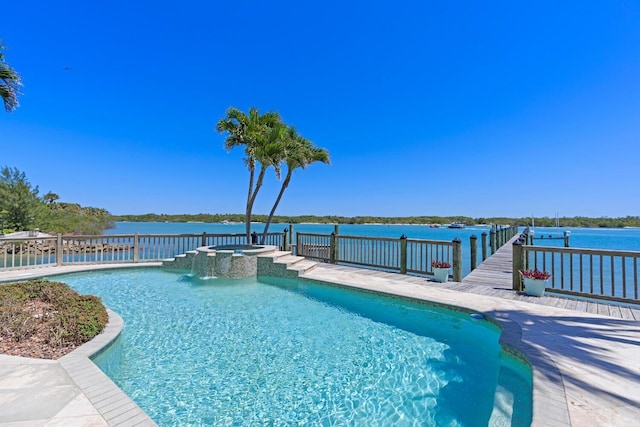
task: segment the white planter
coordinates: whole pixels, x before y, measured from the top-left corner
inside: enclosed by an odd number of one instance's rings
[[[432,267],[434,276],[434,280],[438,282],[444,283],[448,281],[449,272],[449,268],[444,268]]]
[[[533,296],[543,296],[544,294],[548,279],[544,280],[539,279],[535,279],[523,277],[523,279],[525,290],[525,294]]]

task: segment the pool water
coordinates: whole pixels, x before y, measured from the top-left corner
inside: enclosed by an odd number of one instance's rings
[[[285,279],[216,279],[201,281],[184,274],[153,269],[132,269],[58,276],[52,280],[63,281],[81,293],[99,295],[105,304],[125,318],[125,327],[116,343],[94,359],[95,363],[160,426],[251,425],[365,425],[449,426],[526,425],[531,424],[532,384],[530,368],[503,353],[498,343],[499,329],[485,320],[474,319],[468,314],[435,308],[427,305],[329,286]]]

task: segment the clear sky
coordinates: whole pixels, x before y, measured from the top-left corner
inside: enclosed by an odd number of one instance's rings
[[[279,112],[287,124],[331,154],[332,165],[317,164],[296,173],[276,214],[407,216],[421,215],[510,216],[623,216],[640,214],[640,1],[308,1],[75,1],[23,0],[3,3],[0,36],[7,47],[6,60],[24,79],[19,109],[11,113],[0,112],[0,166],[18,167],[43,194],[52,190],[64,201],[104,208],[115,214],[169,213],[243,213],[248,176],[241,149],[227,153],[214,127],[229,106]],[[253,211],[268,214],[280,184],[271,172]]]

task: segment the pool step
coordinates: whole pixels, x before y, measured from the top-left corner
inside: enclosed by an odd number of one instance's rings
[[[296,278],[305,273],[312,270],[316,266],[315,262],[308,260],[304,257],[292,255],[290,251],[276,251],[259,257],[259,271],[261,271],[263,275],[270,276],[292,278]]]
[[[187,270],[191,270],[194,257],[197,251],[193,250],[191,251],[187,251],[186,253],[177,255],[173,258],[164,259],[162,262],[163,267],[171,269]]]
[[[294,270],[298,272],[298,275],[302,275],[314,269],[317,265],[317,263],[313,261],[305,259],[298,261],[288,266],[289,271],[290,270]]]
[[[301,256],[295,256],[289,251],[285,251],[275,250],[275,251],[258,255],[258,270],[260,275],[280,277],[296,278],[312,270],[316,267],[317,263]],[[163,267],[171,269],[186,270],[192,270],[194,263],[195,255],[198,251],[192,250],[169,259],[163,260]],[[207,256],[216,256],[213,252]]]

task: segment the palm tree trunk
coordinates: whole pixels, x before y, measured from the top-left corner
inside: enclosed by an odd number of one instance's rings
[[[253,193],[250,192],[249,197],[247,202],[246,213],[246,220],[247,240],[248,244],[251,244],[251,231],[250,233],[252,209],[257,195],[263,183],[264,176],[266,172],[266,167],[262,165]]]
[[[275,202],[271,210],[267,220],[261,240],[261,244],[265,244],[266,238],[270,224],[281,199],[285,190],[288,186],[292,175],[292,170],[288,170],[286,177],[284,180],[279,193]]]
[[[248,192],[247,199],[245,214],[245,228],[246,234],[247,244],[251,244],[251,206],[252,208],[251,197],[253,188],[255,169],[255,167],[250,167],[250,175]]]

